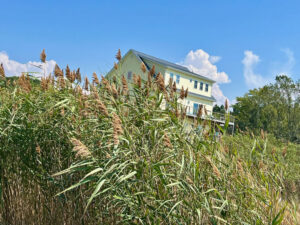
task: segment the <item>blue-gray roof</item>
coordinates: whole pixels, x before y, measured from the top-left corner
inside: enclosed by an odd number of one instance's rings
[[[134,54],[146,64],[145,60],[143,59],[146,59],[164,66],[167,67],[184,72],[185,73],[198,77],[204,80],[209,81],[213,83],[215,82],[215,81],[211,79],[206,77],[192,72],[186,67],[173,63],[151,56],[141,52],[139,52],[133,49],[129,50],[133,52],[133,54]],[[148,66],[147,64],[146,66]]]

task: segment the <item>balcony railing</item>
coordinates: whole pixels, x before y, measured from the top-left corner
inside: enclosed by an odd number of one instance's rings
[[[229,114],[228,114],[213,112],[212,115],[202,115],[202,119],[205,119],[215,121],[219,123],[225,123],[227,118],[229,117],[229,123],[230,125],[234,125],[235,117]],[[196,117],[196,115],[191,113],[187,113],[187,115],[192,117]]]

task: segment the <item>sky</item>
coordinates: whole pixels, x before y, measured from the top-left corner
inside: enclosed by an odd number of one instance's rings
[[[0,0],[1,9],[0,30],[0,63],[3,63],[7,74],[14,75],[33,70],[38,63],[41,50],[45,48],[47,56],[47,72],[51,71],[56,63],[61,67],[68,65],[73,69],[80,67],[83,75],[91,76],[93,72],[104,74],[110,70],[116,60],[114,56],[119,48],[124,55],[130,48],[176,63],[187,66],[192,71],[214,79],[216,83],[213,88],[213,94],[220,105],[227,98],[234,104],[236,96],[242,96],[250,89],[260,87],[273,81],[275,76],[279,74],[286,74],[296,80],[300,79],[300,25],[300,1],[284,0],[200,0],[196,1],[188,0],[182,1],[170,0],[134,1],[136,0],[119,1],[105,0],[65,1],[5,0]]]

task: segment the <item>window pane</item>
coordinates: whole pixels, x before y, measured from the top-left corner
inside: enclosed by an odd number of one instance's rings
[[[203,90],[203,82],[200,82],[200,90]]]
[[[172,78],[174,77],[173,73],[170,73],[170,78],[174,79]]]
[[[208,92],[208,84],[206,84],[205,89],[206,92]]]
[[[194,103],[193,108],[193,114],[196,115],[197,114],[199,105],[196,103]]]
[[[178,75],[176,75],[176,83],[179,84],[180,80],[180,76]]]
[[[190,79],[190,83],[192,83],[192,81],[194,80]]]
[[[197,89],[197,85],[198,83],[195,79],[194,84],[194,88]]]

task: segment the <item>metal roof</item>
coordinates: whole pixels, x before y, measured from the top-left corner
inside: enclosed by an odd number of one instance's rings
[[[173,63],[151,56],[141,52],[139,52],[133,49],[129,50],[132,51],[135,56],[140,59],[146,64],[147,63],[143,60],[146,59],[147,59],[154,62],[169,68],[173,69],[178,70],[185,73],[198,77],[201,79],[215,83],[215,81],[211,79],[206,77],[192,72],[186,67]]]

